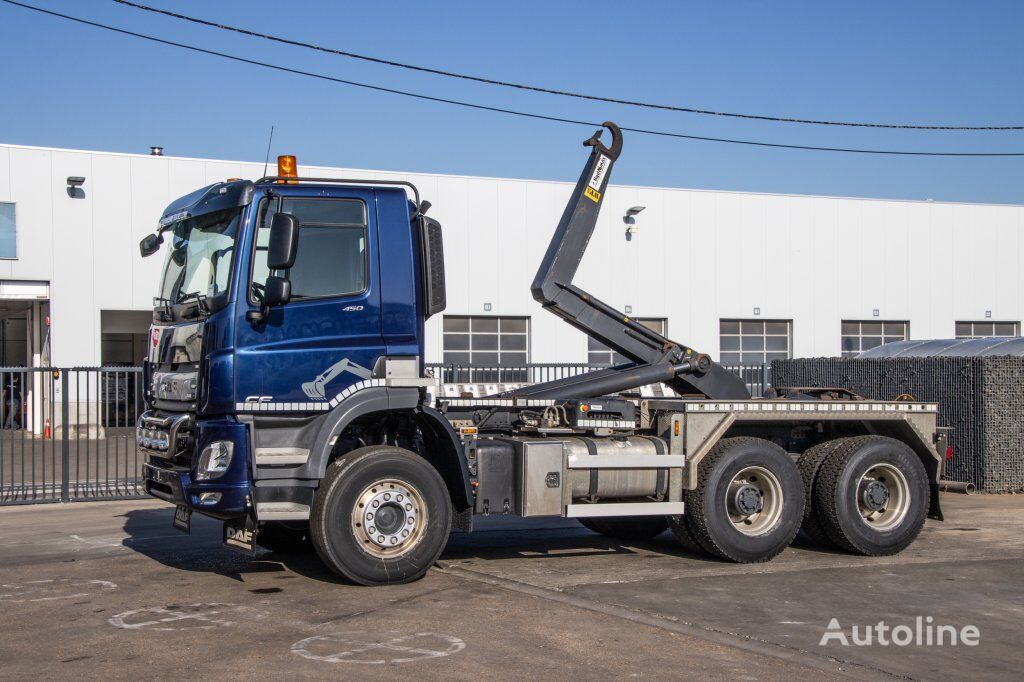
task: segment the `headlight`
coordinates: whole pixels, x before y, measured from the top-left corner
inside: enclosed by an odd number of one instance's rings
[[[215,441],[206,446],[201,453],[197,467],[196,480],[208,480],[220,477],[228,470],[233,454],[233,441]]]

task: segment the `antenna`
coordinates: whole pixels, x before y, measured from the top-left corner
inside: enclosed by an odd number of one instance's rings
[[[265,159],[265,163],[263,175],[265,177],[267,172],[267,168],[269,163],[269,158],[271,150],[273,135],[274,131],[274,127],[272,124],[270,131]]]

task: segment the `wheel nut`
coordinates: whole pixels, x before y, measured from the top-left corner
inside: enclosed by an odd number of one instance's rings
[[[407,530],[403,530],[402,532],[402,536],[403,538],[408,537],[409,533]]]
[[[366,518],[367,520],[371,520],[371,522],[373,518],[373,514],[371,513],[367,513]]]
[[[375,533],[376,531],[376,529],[372,526],[368,528],[368,532],[371,534]]]
[[[412,509],[412,505],[408,503],[405,506],[406,511],[411,511]]]
[[[378,537],[378,541],[379,543],[383,543],[385,540],[384,536],[382,535]]]
[[[410,518],[406,521],[408,525],[412,525],[414,522],[414,518]]]
[[[393,536],[390,539],[391,544],[393,545],[397,543],[397,538]]]
[[[400,502],[404,499],[404,497],[401,493],[396,496],[396,500]]]
[[[385,493],[383,497],[384,497],[384,500],[390,500],[391,495],[389,494],[391,493]]]
[[[375,508],[379,507],[379,501],[375,500],[374,500],[372,504],[373,507]]]

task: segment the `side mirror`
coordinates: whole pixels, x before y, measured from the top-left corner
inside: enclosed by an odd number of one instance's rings
[[[277,213],[273,215],[270,232],[267,259],[267,265],[270,270],[283,270],[291,268],[294,264],[297,248],[299,221],[292,213]]]
[[[158,251],[163,241],[163,236],[159,233],[153,233],[145,237],[140,241],[139,245],[141,256],[144,258],[149,256]]]
[[[265,282],[264,301],[264,305],[268,306],[278,306],[286,304],[290,300],[291,294],[291,283],[287,278],[276,276],[269,276]]]

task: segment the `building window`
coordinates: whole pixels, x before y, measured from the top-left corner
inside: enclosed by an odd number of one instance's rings
[[[1013,337],[1020,336],[1020,322],[996,322],[989,321],[985,322],[955,322],[955,334],[957,339],[964,339],[994,337]]]
[[[616,365],[630,362],[627,358],[612,350],[593,338],[588,337],[588,364],[595,365]],[[645,327],[663,336],[667,336],[667,320],[663,318],[631,318]]]
[[[890,342],[907,340],[909,336],[909,323],[888,321],[884,322],[874,321],[843,321],[841,325],[841,356],[846,357],[855,357],[860,353]]]
[[[779,359],[786,359],[791,357],[792,322],[785,320],[750,320],[724,319],[720,322],[720,363],[727,366],[750,365],[757,365]]]
[[[447,369],[442,380],[452,382],[521,382],[526,381],[529,358],[529,318],[520,317],[464,316],[445,316],[443,322],[443,361],[445,365],[455,365],[456,369]]]
[[[0,259],[13,259],[17,258],[17,252],[15,204],[0,202]]]

